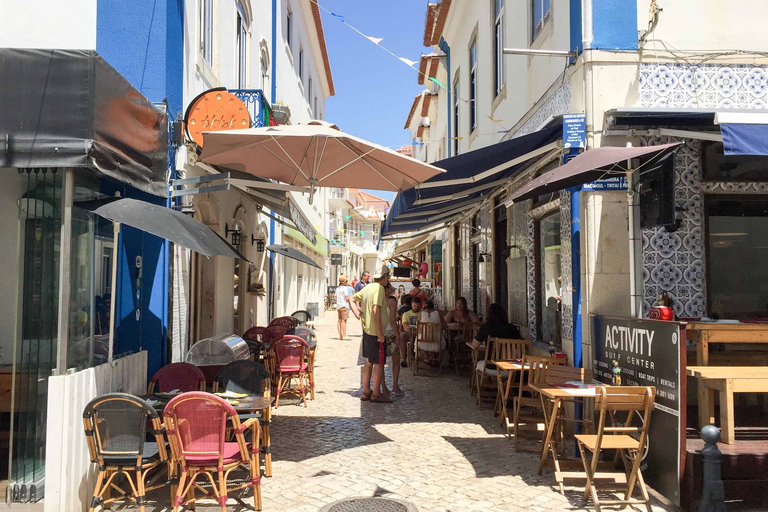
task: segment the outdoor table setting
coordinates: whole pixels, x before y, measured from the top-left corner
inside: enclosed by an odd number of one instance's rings
[[[499,412],[501,421],[509,428],[509,417],[507,407],[510,391],[515,375],[519,372],[530,367],[530,364],[523,365],[522,359],[513,359],[509,360],[491,360],[497,369],[497,412]],[[504,377],[501,372],[507,372],[506,379],[506,383],[503,382]],[[501,411],[498,410],[498,403],[501,402]]]

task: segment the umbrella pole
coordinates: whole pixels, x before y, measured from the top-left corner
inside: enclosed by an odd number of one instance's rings
[[[642,252],[642,231],[640,227],[640,206],[638,194],[635,188],[638,184],[639,173],[633,168],[631,160],[627,160],[627,182],[629,238],[630,278],[630,296],[631,317],[642,318],[643,314],[643,286],[642,267],[643,263]],[[627,147],[631,147],[630,142]]]
[[[114,337],[115,329],[115,316],[117,292],[116,287],[117,283],[118,263],[118,250],[120,227],[120,222],[113,222],[113,251],[111,275],[111,289],[110,312],[109,342],[108,353],[108,361],[110,364],[113,360]]]

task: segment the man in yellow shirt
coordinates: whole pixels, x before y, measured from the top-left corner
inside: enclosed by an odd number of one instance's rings
[[[385,327],[389,322],[385,289],[389,283],[389,267],[383,266],[374,276],[374,283],[369,284],[356,293],[352,298],[355,302],[363,304],[360,311],[363,333],[363,356],[365,360],[363,371],[363,392],[360,400],[382,403],[392,403],[390,399],[380,391],[384,382],[384,367],[386,360]],[[371,376],[373,380],[373,387],[370,386]]]

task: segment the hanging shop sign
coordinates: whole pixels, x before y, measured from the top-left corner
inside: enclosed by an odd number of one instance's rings
[[[343,258],[342,254],[332,254],[331,253],[330,258],[331,265],[340,266],[343,264]]]
[[[289,201],[288,204],[291,217],[299,232],[305,236],[312,244],[316,244],[317,242],[316,232],[309,221],[305,217],[294,203],[293,201]]]
[[[615,177],[605,178],[589,183],[583,185],[581,190],[588,191],[596,191],[619,190],[627,190],[628,186],[626,176],[613,176]]]
[[[567,149],[574,148],[586,149],[586,118],[585,114],[564,114],[562,120],[563,138],[563,148]]]
[[[222,88],[208,90],[200,94],[190,104],[185,114],[184,122],[186,129],[187,138],[193,140],[198,146],[202,147],[204,142],[203,132],[210,131],[219,131],[237,129],[245,129],[251,127],[251,117],[247,107],[239,98]]]
[[[680,505],[680,483],[685,445],[685,348],[686,344],[684,323],[622,317],[592,316],[592,320],[594,347],[593,372],[595,380],[610,385],[615,377],[614,361],[620,371],[620,384],[630,386],[654,386],[656,390],[655,402],[648,437],[648,446],[640,467],[647,484],[675,503]]]

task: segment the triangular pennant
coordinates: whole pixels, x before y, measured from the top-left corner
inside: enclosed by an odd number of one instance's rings
[[[432,77],[429,77],[429,80],[439,85],[440,87],[447,88],[446,85],[445,85],[436,79]]]
[[[366,38],[375,44],[379,45],[378,44],[384,39],[382,38],[378,38],[369,36],[365,36]]]
[[[339,19],[343,22],[344,22],[344,17],[335,13],[331,12],[331,15]]]
[[[403,57],[399,57],[399,61],[400,60],[405,63],[409,66],[413,67],[413,66],[418,63],[415,61],[413,61]]]

